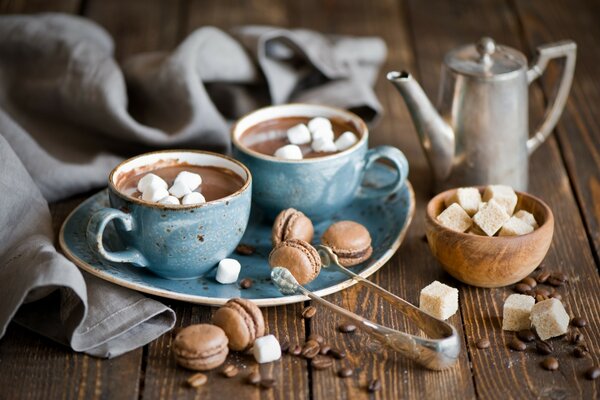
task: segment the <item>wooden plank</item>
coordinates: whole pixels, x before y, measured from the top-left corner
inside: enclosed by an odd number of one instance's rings
[[[478,289],[463,285],[460,300],[478,397],[485,398],[506,398],[508,388],[514,388],[510,395],[516,398],[547,397],[580,398],[598,398],[598,385],[582,378],[583,371],[593,363],[598,364],[598,352],[593,350],[590,358],[579,360],[571,356],[572,346],[562,339],[553,340],[560,363],[560,372],[548,372],[538,366],[542,358],[530,349],[522,354],[509,351],[506,346],[513,334],[501,331],[502,302],[511,292],[510,288],[494,289]],[[553,244],[543,264],[548,271],[563,271],[571,277],[570,284],[559,290],[571,315],[582,315],[591,323],[582,331],[591,350],[598,348],[598,315],[600,308],[598,289],[600,283],[576,203],[555,140],[551,139],[532,156],[530,170],[531,177],[530,192],[545,200],[554,211],[556,220]],[[518,33],[518,21],[510,8],[502,1],[475,3],[434,1],[426,3],[411,0],[410,9],[417,46],[418,64],[425,90],[431,95],[437,88],[439,76],[439,65],[445,52],[459,44],[473,42],[483,35],[493,36],[500,43],[522,48]],[[542,114],[542,99],[539,88],[533,87],[530,100],[535,116]],[[484,351],[475,349],[473,342],[482,337],[489,338],[493,346]]]
[[[588,1],[567,2],[555,1],[546,2],[520,1],[514,3],[518,13],[523,22],[525,39],[531,55],[536,45],[566,39],[573,39],[578,45],[577,62],[574,81],[568,103],[555,133],[583,216],[585,220],[588,233],[595,250],[596,262],[600,263],[600,175],[600,114],[597,107],[600,102],[600,84],[597,71],[600,64],[600,49],[597,44],[597,39],[600,35],[600,6],[598,2]],[[560,69],[555,64],[551,64],[542,82],[546,99],[552,96],[554,84],[559,76]]]
[[[78,13],[82,0],[54,0],[50,1],[42,0],[0,0],[0,14],[16,14],[27,13],[50,12]]]

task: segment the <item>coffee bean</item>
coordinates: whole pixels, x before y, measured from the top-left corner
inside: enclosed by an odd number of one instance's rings
[[[263,388],[268,389],[272,388],[275,384],[275,380],[271,378],[262,378],[260,382],[260,386]]]
[[[536,344],[536,348],[537,352],[543,355],[547,355],[552,354],[554,350],[552,346],[549,342],[545,341],[537,341]]]
[[[523,294],[528,296],[535,297],[535,293],[533,289],[532,290],[528,290],[523,293]]]
[[[299,356],[302,352],[302,347],[299,345],[294,345],[294,346],[290,348],[289,353],[295,356]]]
[[[355,331],[357,327],[354,324],[350,323],[343,323],[345,324],[341,324],[338,328],[340,332],[345,333],[351,333]]]
[[[564,285],[565,282],[557,279],[551,276],[547,281],[546,283],[552,286],[556,286],[556,287]]]
[[[352,376],[353,374],[353,370],[349,368],[345,367],[344,367],[339,370],[338,371],[338,376],[342,378],[346,378]]]
[[[571,321],[571,325],[576,326],[574,327],[582,328],[586,326],[587,325],[587,321],[584,318],[580,317],[574,317]]]
[[[545,369],[551,371],[557,370],[559,367],[559,363],[557,359],[553,357],[549,357],[545,359],[539,364]]]
[[[222,372],[225,377],[231,378],[235,377],[238,373],[238,369],[233,365],[230,364],[223,368]]]
[[[305,319],[310,319],[314,317],[317,311],[317,309],[313,306],[307,306],[302,312],[302,317]]]
[[[548,297],[541,295],[536,295],[535,298],[536,302],[539,302],[544,301],[548,299]]]
[[[323,344],[324,342],[324,337],[318,334],[314,334],[314,333],[310,335],[309,336],[307,340],[312,340],[316,341],[320,344]]]
[[[369,381],[367,388],[368,392],[375,393],[373,392],[377,392],[381,390],[382,386],[381,382],[377,379],[373,379]]]
[[[584,374],[585,378],[589,380],[594,380],[600,377],[600,367],[593,366],[586,370]]]
[[[579,346],[574,349],[573,354],[576,358],[585,358],[588,354],[587,348],[586,348],[582,346]]]
[[[551,274],[549,272],[545,271],[546,272],[541,272],[536,278],[537,282],[541,284],[541,283],[545,283],[547,281]]]
[[[205,374],[201,373],[196,373],[187,379],[187,381],[188,385],[194,388],[195,388],[199,387],[203,385],[207,382],[208,378]]]
[[[526,350],[526,344],[517,338],[515,337],[509,342],[508,346],[511,350],[518,351],[522,351]]]
[[[343,359],[346,357],[346,353],[344,350],[340,350],[332,348],[329,352],[330,353],[328,354],[337,359]]]
[[[565,273],[561,272],[556,272],[552,274],[551,273],[551,277],[558,281],[562,282],[566,282],[568,281],[568,277]]]
[[[333,361],[331,358],[321,355],[316,355],[311,361],[311,366],[318,370],[321,370],[329,368],[333,366]]]
[[[530,288],[534,288],[537,286],[537,282],[534,278],[530,277],[526,277],[520,282],[532,287]]]
[[[583,342],[584,338],[582,334],[580,332],[576,332],[574,333],[573,333],[570,339],[570,342],[573,344],[578,344],[582,342]]]
[[[287,353],[289,351],[290,347],[289,341],[285,340],[280,343],[281,351],[283,353]]]
[[[247,382],[252,385],[256,385],[260,384],[261,380],[260,372],[254,371],[250,373],[247,378]]]
[[[517,293],[524,294],[527,292],[532,290],[531,286],[528,285],[523,283],[517,283],[514,287],[514,289]]]
[[[541,288],[537,288],[534,292],[536,296],[541,295],[539,296],[549,297],[550,293],[547,289]]]
[[[525,329],[518,332],[517,333],[517,337],[521,340],[525,342],[532,342],[534,339],[535,341],[535,335],[533,331],[529,329]]]
[[[558,294],[560,293],[555,292],[549,295],[551,296],[549,297],[554,298],[558,300],[562,300],[562,295]]]
[[[478,339],[475,344],[478,349],[486,349],[490,347],[490,342],[489,340],[485,338],[480,338],[482,339]]]
[[[311,340],[307,341],[302,350],[302,355],[304,358],[311,359],[315,357],[319,352],[320,350],[320,346],[318,342],[314,340]]]
[[[247,289],[253,286],[253,280],[249,278],[245,278],[240,281],[240,287],[243,289]]]
[[[240,244],[235,248],[236,253],[241,254],[239,255],[244,255],[248,256],[254,254],[254,252],[257,250],[253,246],[245,244]]]
[[[322,355],[326,355],[330,352],[331,348],[329,345],[323,344],[320,347],[320,352],[318,352]]]

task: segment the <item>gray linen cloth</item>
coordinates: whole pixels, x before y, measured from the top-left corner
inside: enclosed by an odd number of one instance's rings
[[[259,106],[289,102],[325,103],[354,110],[371,123],[381,114],[381,107],[371,88],[386,54],[385,44],[379,39],[327,36],[307,30],[288,30],[270,27],[244,26],[227,33],[212,27],[204,27],[195,31],[172,52],[140,54],[118,64],[113,57],[114,45],[106,31],[91,21],[61,14],[42,14],[34,16],[0,16],[0,338],[11,320],[82,352],[101,357],[113,357],[148,343],[173,327],[175,316],[173,311],[161,303],[129,290],[105,282],[81,271],[56,250],[47,203],[106,185],[108,172],[124,157],[154,149],[170,147],[200,148],[228,152],[230,145],[228,130],[230,121]]]

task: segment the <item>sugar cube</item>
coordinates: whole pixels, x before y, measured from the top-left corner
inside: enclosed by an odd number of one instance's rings
[[[215,279],[222,284],[228,284],[236,282],[238,278],[241,269],[241,265],[236,259],[226,258],[221,260],[218,265]]]
[[[536,300],[531,296],[519,294],[513,294],[506,298],[503,308],[503,319],[502,330],[517,331],[531,328],[530,327],[530,314]]]
[[[537,222],[533,214],[528,212],[524,210],[518,210],[513,216],[522,220],[531,226],[535,229],[539,227]]]
[[[475,224],[473,224],[467,231],[467,233],[483,236],[488,236]]]
[[[453,195],[448,197],[445,201],[446,208],[452,204],[452,203],[456,203],[462,207],[466,211],[469,216],[473,216],[479,209],[479,205],[481,202],[481,195],[478,189],[474,188],[460,188],[455,191]]]
[[[268,335],[256,338],[256,339],[253,345],[253,353],[254,357],[259,364],[275,361],[281,358],[281,347],[278,341],[274,335]]]
[[[447,207],[444,211],[438,215],[437,219],[440,224],[450,229],[461,232],[464,232],[472,225],[472,221],[468,214],[458,205],[458,204],[454,203]]]
[[[516,205],[518,200],[517,196],[513,189],[509,186],[503,185],[490,185],[485,188],[483,196],[483,201],[489,201],[493,199],[499,204],[505,208],[506,212],[509,216],[513,214]]]
[[[502,206],[493,199],[492,199],[475,214],[472,221],[483,231],[489,236],[493,236],[510,218],[506,211],[505,207]]]
[[[434,281],[420,291],[419,308],[424,311],[439,319],[446,320],[457,312],[458,308],[458,289],[446,285],[438,281]]]
[[[517,236],[526,234],[531,232],[535,229],[532,226],[517,217],[513,216],[504,224],[500,230],[499,236]]]
[[[570,319],[561,301],[551,297],[550,299],[539,302],[532,307],[531,314],[531,323],[534,327],[540,339],[544,340],[567,333]]]

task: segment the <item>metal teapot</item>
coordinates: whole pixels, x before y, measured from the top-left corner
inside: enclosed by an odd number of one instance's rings
[[[528,183],[528,156],[549,136],[559,119],[565,105],[571,85],[575,66],[576,44],[570,40],[544,45],[537,48],[538,56],[530,68],[523,53],[509,47],[498,45],[490,38],[484,37],[478,43],[462,46],[446,54],[442,71],[437,112],[416,80],[407,72],[389,72],[387,76],[403,96],[413,120],[434,175],[437,190],[453,187],[492,184],[507,184],[518,190],[526,191]],[[542,74],[551,59],[566,57],[563,73],[554,101],[549,104],[543,121],[531,137],[528,133],[528,85]]]

